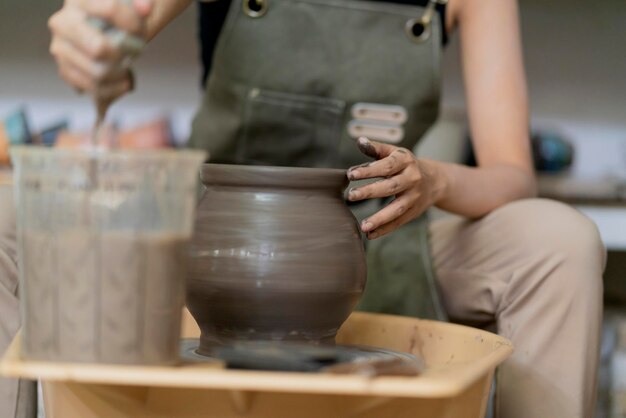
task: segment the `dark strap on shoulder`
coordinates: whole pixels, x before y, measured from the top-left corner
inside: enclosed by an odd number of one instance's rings
[[[198,1],[198,36],[200,48],[200,56],[203,67],[201,83],[204,86],[211,68],[214,49],[219,35],[225,20],[232,0],[216,0],[206,2]],[[442,46],[446,46],[448,39],[445,24],[446,5],[440,2],[436,5],[436,9],[440,17],[442,30]],[[416,4],[425,7],[429,0],[361,0],[364,1],[385,1],[404,4]]]

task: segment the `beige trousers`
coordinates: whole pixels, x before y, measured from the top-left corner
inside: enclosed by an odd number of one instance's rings
[[[563,204],[537,199],[516,202],[502,207],[480,220],[471,222],[456,218],[434,222],[431,228],[435,266],[447,310],[453,321],[481,327],[496,325],[499,333],[511,339],[515,345],[515,354],[497,371],[496,412],[498,418],[589,418],[593,416],[600,331],[602,287],[601,277],[605,260],[605,252],[594,224],[578,212]],[[4,352],[19,327],[15,241],[15,231],[9,189],[0,185],[0,352]],[[0,378],[0,418],[30,418],[35,414],[34,386],[30,383]]]
[[[606,253],[595,225],[579,212],[563,204],[541,199],[530,199],[505,205],[479,220],[473,222],[457,218],[433,222],[431,229],[433,259],[444,303],[452,321],[480,327],[497,327],[497,333],[511,339],[515,347],[514,354],[498,369],[495,408],[497,418],[590,418],[594,416],[597,371],[602,311],[602,277]]]
[[[17,265],[15,226],[15,215],[13,206],[11,186],[0,183],[0,357],[4,353],[20,326],[20,317],[19,313]],[[11,379],[0,377],[0,418],[32,418],[36,416],[36,387],[35,382]]]

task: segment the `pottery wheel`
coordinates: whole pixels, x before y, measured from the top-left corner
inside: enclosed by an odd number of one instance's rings
[[[181,349],[180,353],[183,360],[193,362],[213,362],[217,360],[225,362],[228,368],[256,370],[307,372],[325,372],[345,374],[351,373],[371,375],[416,375],[421,373],[425,367],[422,359],[411,354],[382,348],[367,346],[340,345],[332,346],[320,346],[290,342],[273,342],[257,341],[243,342],[228,346],[217,348],[211,357],[198,354],[199,339],[183,339],[181,343]]]

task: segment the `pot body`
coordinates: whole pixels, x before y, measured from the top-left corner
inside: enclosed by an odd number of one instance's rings
[[[200,352],[208,354],[212,347],[244,340],[290,340],[314,342],[333,342],[336,332],[354,308],[364,289],[366,277],[366,265],[363,245],[356,220],[345,204],[342,193],[347,184],[344,170],[241,166],[206,164],[202,171],[202,181],[206,189],[198,209],[194,237],[191,250],[191,273],[188,279],[187,304],[202,331]]]

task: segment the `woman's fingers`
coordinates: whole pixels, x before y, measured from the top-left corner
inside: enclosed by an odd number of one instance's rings
[[[372,141],[365,137],[359,137],[357,140],[357,145],[360,151],[364,154],[370,157],[378,160],[383,158],[387,156],[393,152],[398,147],[380,142]]]
[[[393,231],[414,219],[422,213],[425,209],[420,203],[420,196],[409,196],[405,194],[399,196],[385,207],[370,217],[364,220],[361,224],[361,228],[367,235],[367,239],[375,239],[383,236]]]
[[[403,170],[414,161],[413,155],[407,150],[400,148],[394,147],[395,149],[387,156],[377,161],[350,168],[348,171],[348,177],[351,181],[372,178],[393,176]]]
[[[414,219],[435,202],[434,181],[436,171],[416,158],[411,151],[391,145],[377,142],[361,137],[357,142],[360,150],[366,155],[377,160],[350,168],[346,174],[351,181],[375,178],[383,178],[376,182],[352,189],[348,193],[348,200],[353,201],[375,198],[382,198],[396,196],[394,200],[385,207],[370,217],[365,219],[361,223],[361,230],[366,233],[369,239],[375,239],[392,231]]]
[[[361,223],[361,230],[366,233],[374,231],[378,229],[383,225],[387,224],[409,212],[415,205],[419,198],[419,194],[415,193],[412,194],[406,193],[396,197],[396,198],[383,208],[371,216],[365,219]]]
[[[388,178],[379,180],[361,187],[350,189],[348,193],[348,200],[353,201],[358,201],[373,198],[382,198],[396,195],[405,191],[414,186],[413,177],[404,170],[403,172]]]
[[[408,165],[414,161],[414,156],[410,151],[387,144],[378,143],[364,138],[359,138],[359,148],[364,143],[362,151],[365,153],[365,148],[369,149],[369,155],[376,155],[379,160],[353,167],[348,170],[348,178],[353,181],[356,180],[380,177],[389,177],[394,175],[405,169]]]
[[[119,0],[79,0],[77,5],[81,10],[85,12],[87,16],[100,18],[115,27],[121,30],[134,35],[143,36],[145,28],[145,16],[142,16],[134,5],[129,5]],[[146,9],[143,5],[138,10]]]
[[[99,79],[104,77],[108,71],[107,64],[90,59],[72,44],[65,39],[60,37],[56,37],[51,41],[50,51],[52,55],[60,60],[70,64],[89,76],[94,79]]]
[[[146,17],[152,12],[153,6],[153,0],[133,0],[133,4],[135,11],[145,18]]]
[[[83,53],[88,58],[94,60],[109,60],[114,61],[119,60],[120,52],[112,46],[104,34],[87,23],[85,15],[79,9],[73,8],[65,8],[51,16],[48,24],[53,36],[53,43],[58,37],[74,45],[76,49]]]
[[[403,225],[411,221],[416,218],[416,215],[409,214],[405,214],[400,217],[396,218],[392,221],[366,234],[367,238],[371,240],[379,238],[390,233],[394,231]]]
[[[112,100],[135,88],[132,73],[121,64],[125,54],[121,47],[115,46],[108,36],[90,22],[89,18],[99,18],[118,29],[141,38],[145,35],[145,22],[153,7],[153,0],[135,0],[130,4],[117,0],[66,0],[64,7],[52,16],[48,23],[52,36],[50,51],[57,62],[60,76],[69,84],[81,92],[89,91],[104,100]]]
[[[78,67],[69,61],[61,60],[58,65],[60,75],[62,79],[82,92],[88,91],[97,93],[100,98],[107,99],[114,99],[124,94],[133,89],[133,79],[129,70],[120,71],[107,76],[101,81],[97,83],[91,75],[83,71]]]
[[[415,218],[421,194],[420,185],[422,176],[418,165],[414,156],[409,150],[391,145],[377,142],[361,137],[357,142],[360,150],[366,155],[377,160],[348,169],[348,179],[353,180],[376,178],[383,178],[379,181],[349,190],[348,197],[349,201],[358,201],[366,199],[396,196],[394,200],[384,208],[361,223],[361,230],[368,234],[368,238],[373,239],[388,233],[407,222]]]
[[[87,91],[92,91],[94,88],[94,84],[93,77],[79,68],[69,61],[61,59],[62,60],[58,60],[58,71],[61,78],[76,89],[82,92]]]

